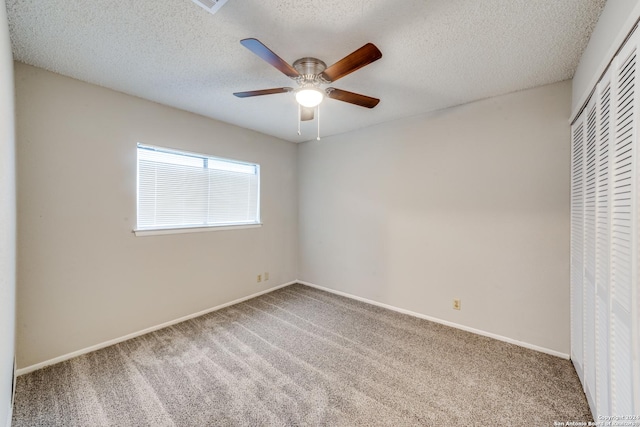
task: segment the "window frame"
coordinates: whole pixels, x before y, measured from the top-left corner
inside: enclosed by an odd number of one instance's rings
[[[260,164],[215,156],[178,149],[151,145],[138,142],[136,145],[136,225],[132,232],[137,236],[143,236],[172,234],[195,233],[200,232],[234,230],[241,229],[258,228],[262,226],[261,215],[261,169]],[[153,151],[189,157],[194,157],[203,160],[203,168],[207,168],[209,161],[239,164],[239,165],[255,167],[257,176],[256,215],[256,222],[229,223],[211,224],[155,226],[149,227],[139,227],[138,223],[140,207],[140,166],[139,151],[141,148]]]

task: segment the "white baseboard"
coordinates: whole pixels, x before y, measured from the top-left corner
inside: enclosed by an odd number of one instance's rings
[[[325,291],[408,315],[442,324],[448,326],[516,345],[569,360],[570,355],[535,345],[455,323],[372,300],[321,286],[306,281],[296,280],[261,291],[214,307],[132,333],[127,335],[104,342],[16,370],[17,377],[45,367],[65,361],[133,338],[188,320],[192,319],[229,306],[234,305],[259,296],[293,284],[298,283]]]
[[[148,333],[192,319],[229,306],[234,305],[259,296],[293,284],[298,283],[298,281],[293,281],[270,288],[211,308],[185,316],[120,337],[60,356],[32,365],[19,369],[15,372],[17,376],[23,375],[51,365],[59,363],[76,357],[85,354],[128,340]]]
[[[568,360],[569,356],[568,354],[513,339],[492,333],[451,322],[393,306],[365,298],[321,286],[307,282],[298,280],[297,283],[342,296],[384,308],[394,311],[412,316],[459,329],[479,335],[484,336],[533,350],[559,357]]]

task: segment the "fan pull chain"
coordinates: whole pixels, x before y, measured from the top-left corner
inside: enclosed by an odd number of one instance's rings
[[[318,142],[321,138],[320,137],[320,105],[318,105],[317,108],[317,138]]]
[[[298,127],[297,134],[300,135],[301,135],[301,107],[299,103],[298,106]]]

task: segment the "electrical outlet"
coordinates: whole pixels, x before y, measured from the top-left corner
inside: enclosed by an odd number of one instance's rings
[[[269,272],[265,272],[264,275],[264,280],[267,281],[269,280]]]
[[[460,299],[454,299],[453,302],[453,309],[458,310],[462,309],[461,308],[461,303]]]
[[[262,282],[262,275],[258,274],[260,275],[257,275],[257,281],[258,283]]]

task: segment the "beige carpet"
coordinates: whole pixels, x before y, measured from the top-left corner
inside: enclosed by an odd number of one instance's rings
[[[569,361],[401,314],[300,285],[293,285],[213,313],[19,377],[13,426],[339,426],[553,426],[555,421],[592,421],[580,383]]]

